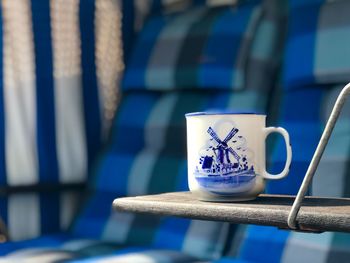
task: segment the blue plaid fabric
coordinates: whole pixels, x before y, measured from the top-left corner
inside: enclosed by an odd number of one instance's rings
[[[349,137],[349,109],[350,103],[347,102],[336,126],[312,183],[312,187],[311,191],[313,195],[320,196],[343,197],[349,197],[349,180],[347,177],[349,170],[348,164],[349,160],[350,135]],[[339,233],[329,232],[318,235],[309,235],[301,233],[289,233],[281,258],[282,262],[300,261],[304,262],[308,261],[323,262],[347,262],[350,255],[350,235],[345,233]],[[317,114],[315,119],[319,124],[323,128],[337,97],[344,85],[335,85],[326,87],[314,87],[317,92],[313,97]],[[321,131],[315,130],[314,137],[319,137]]]
[[[83,211],[75,222],[73,233],[77,236],[99,238],[133,246],[147,246],[166,249],[181,250],[191,255],[206,258],[218,257],[222,251],[227,233],[227,225],[221,223],[169,218],[157,218],[143,215],[122,213],[118,212],[111,214],[111,204],[114,198],[127,195],[131,196],[172,191],[187,190],[187,178],[185,130],[185,113],[219,107],[229,109],[236,109],[240,108],[264,111],[267,105],[267,97],[264,91],[260,92],[253,90],[234,93],[229,92],[195,91],[150,92],[130,91],[125,94],[122,100],[115,120],[112,141],[104,156],[100,161],[94,182],[91,186],[93,191]]]
[[[187,254],[204,259],[219,258],[223,250],[228,232],[228,225],[221,223],[158,217],[124,213],[111,213],[111,203],[115,197],[149,194],[172,191],[187,190],[186,146],[184,113],[218,108],[222,109],[264,111],[268,109],[269,93],[274,86],[264,84],[272,82],[273,77],[272,66],[266,71],[267,77],[260,80],[259,85],[246,85],[243,89],[232,92],[233,86],[223,86],[217,77],[217,85],[200,86],[205,81],[197,82],[193,73],[204,65],[197,59],[202,55],[195,53],[196,59],[185,56],[182,52],[177,53],[167,52],[171,60],[159,54],[164,51],[163,35],[174,33],[175,39],[168,48],[184,49],[189,40],[196,41],[199,53],[212,39],[216,41],[216,34],[202,38],[209,28],[219,28],[219,21],[235,21],[234,14],[240,17],[246,15],[247,23],[252,20],[254,10],[260,10],[256,27],[251,33],[255,32],[248,56],[244,57],[246,67],[253,67],[244,74],[250,80],[254,79],[253,71],[268,62],[277,60],[281,37],[277,33],[282,29],[273,23],[279,20],[275,16],[274,9],[270,9],[273,1],[263,6],[250,4],[239,6],[235,14],[229,9],[216,8],[212,10],[199,8],[171,17],[158,16],[150,18],[139,38],[127,68],[123,86],[123,94],[114,123],[113,134],[109,145],[98,164],[95,177],[90,185],[91,193],[89,198],[72,228],[74,235],[111,241],[128,246],[144,246],[181,251]],[[155,70],[152,76],[161,78],[165,74],[161,74],[148,61],[148,56],[157,56],[165,71],[174,65],[172,61],[183,61],[190,64],[178,68],[178,83],[165,81],[145,83],[143,77],[145,72]],[[233,26],[231,31],[223,25],[223,30],[229,39],[237,39],[247,28],[240,29]],[[220,59],[212,66],[217,66],[216,75],[226,74],[224,69],[230,66]],[[220,54],[221,45],[211,48],[211,54]],[[254,68],[251,63],[254,56],[261,62]],[[274,32],[268,42],[262,37]],[[196,46],[191,46],[191,50],[196,51]]]
[[[221,7],[215,8],[203,7],[189,10],[178,14],[166,16],[154,16],[149,19],[145,26],[144,30],[140,33],[133,53],[130,58],[123,83],[124,90],[135,89],[162,90],[203,88],[208,89],[218,89],[241,90],[246,88],[253,89],[269,89],[273,82],[273,71],[276,65],[276,57],[271,53],[278,48],[281,28],[279,24],[284,17],[273,10],[270,6],[275,3],[266,1],[265,5],[257,4],[261,1],[247,1],[234,8]]]
[[[327,232],[320,234],[312,234],[286,231],[271,227],[255,226],[248,226],[241,235],[233,237],[231,256],[234,263],[237,259],[252,262],[319,262],[323,263],[340,262],[348,262],[350,254],[350,235],[346,233]],[[281,119],[281,126],[286,127],[290,134],[293,150],[293,163],[288,178],[275,182],[268,182],[268,192],[278,194],[296,194],[306,171],[324,127],[337,96],[344,85],[320,86],[315,85],[310,87],[286,91],[284,95]],[[311,193],[316,196],[349,197],[349,181],[347,177],[349,170],[348,166],[350,141],[349,122],[349,112],[350,102],[347,102],[337,124],[312,182]],[[284,148],[282,144],[277,143],[271,162],[271,169],[281,170],[282,165]],[[303,100],[308,103],[299,103]],[[299,102],[297,107],[295,107],[296,102]]]
[[[293,153],[293,159],[289,175],[284,179],[273,181],[268,181],[267,189],[268,193],[275,194],[296,194],[298,191],[306,171],[322,132],[324,121],[321,117],[320,112],[322,108],[322,99],[323,95],[322,90],[315,88],[305,88],[307,89],[297,90],[293,92],[286,92],[282,95],[280,107],[280,118],[279,125],[287,129],[290,135]],[[285,146],[283,140],[278,140],[271,156],[270,169],[275,172],[283,170],[285,160]],[[302,100],[309,103],[300,103]]]
[[[293,161],[289,175],[286,179],[269,183],[268,192],[273,193],[296,194],[310,162],[312,156],[335,101],[341,90],[348,81],[348,64],[347,26],[349,20],[346,11],[349,1],[300,1],[292,0],[290,4],[290,17],[284,68],[284,91],[281,107],[280,122],[290,133],[293,150]],[[251,262],[319,262],[323,263],[340,262],[348,262],[350,255],[350,235],[346,233],[327,232],[320,234],[309,234],[279,230],[275,228],[256,226],[248,226],[244,234],[234,241],[234,247],[231,261],[236,263],[236,259]],[[350,102],[347,102],[336,126],[319,166],[312,183],[310,194],[318,196],[349,197],[349,181],[348,177],[349,169],[349,111]],[[271,159],[272,169],[281,170],[284,158],[284,146],[278,142]]]
[[[301,174],[305,173],[306,167],[297,163],[301,161],[308,163],[316,146],[335,101],[341,90],[348,81],[350,65],[347,57],[349,53],[346,36],[347,25],[350,21],[349,17],[345,11],[350,2],[346,1],[331,1],[313,0],[308,2],[296,0],[290,1],[289,20],[289,26],[284,64],[284,84],[285,88],[284,95],[283,111],[281,119],[282,124],[287,127],[292,134],[292,141],[296,155],[294,158],[295,172]],[[346,169],[345,163],[348,158],[346,133],[348,128],[347,115],[348,109],[346,105],[334,131],[319,168],[320,175],[316,174],[315,178],[321,178],[313,183],[312,192],[316,195],[327,195],[340,197],[346,193],[347,185],[343,183],[347,180],[342,177]],[[330,180],[327,174],[331,172],[336,174],[331,178],[339,176],[339,180]],[[301,103],[296,105],[296,101],[305,101],[306,106]],[[304,147],[305,143],[309,147]],[[299,172],[299,167],[303,167]]]
[[[11,240],[18,240],[35,237],[45,233],[57,232],[61,229],[67,229],[74,215],[79,199],[93,162],[102,144],[103,135],[107,122],[105,109],[107,104],[112,105],[105,96],[112,97],[116,94],[115,82],[109,83],[108,74],[115,74],[117,62],[115,53],[109,54],[107,62],[104,53],[98,52],[101,45],[101,35],[118,32],[117,7],[112,1],[105,1],[101,7],[100,1],[72,1],[67,4],[58,1],[36,0],[34,1],[9,1],[0,4],[0,49],[2,50],[0,63],[0,217],[5,220]],[[118,43],[118,34],[111,38],[111,43],[103,44],[106,49],[114,49],[113,39]]]
[[[133,262],[144,263],[155,262],[167,262],[172,263],[193,262],[199,260],[187,254],[179,252],[167,250],[154,249],[147,247],[120,247],[114,243],[88,239],[79,239],[68,235],[61,234],[57,235],[44,236],[29,241],[13,242],[7,243],[0,246],[0,255],[2,260],[13,262],[25,261],[46,262]]]
[[[350,6],[349,1],[334,1],[316,0],[308,1],[290,0],[290,20],[289,33],[286,50],[285,65],[285,86],[289,88],[296,88],[300,86],[311,85],[317,83],[321,84],[344,83],[349,80],[350,66],[350,48],[349,41],[350,21],[347,12]]]

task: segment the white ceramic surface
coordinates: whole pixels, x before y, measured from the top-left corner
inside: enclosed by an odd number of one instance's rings
[[[201,200],[208,201],[240,201],[254,199],[259,194],[263,192],[265,187],[265,179],[281,179],[288,175],[292,154],[288,133],[285,129],[278,127],[265,127],[266,115],[239,113],[240,114],[228,113],[207,113],[194,113],[186,114],[187,126],[188,175],[189,190]],[[281,173],[273,175],[266,171],[265,148],[265,142],[267,135],[273,132],[279,133],[284,137],[287,151],[287,157],[285,167]]]

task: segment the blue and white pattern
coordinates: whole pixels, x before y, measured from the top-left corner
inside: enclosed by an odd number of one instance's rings
[[[248,163],[248,158],[247,154],[252,152],[246,146],[246,140],[243,136],[238,134],[239,129],[234,126],[222,141],[213,128],[209,126],[207,132],[210,136],[206,144],[200,152],[199,164],[196,168],[194,172],[195,177],[200,186],[213,193],[220,194],[235,194],[249,191],[254,186],[256,174],[255,175],[254,166]]]
[[[90,169],[102,143],[107,121],[114,113],[116,97],[116,78],[120,78],[120,33],[120,20],[119,1],[105,0],[81,1],[77,0],[65,2],[54,0],[25,0],[23,1],[2,1],[0,5],[0,49],[2,53],[0,65],[0,189],[4,191],[20,188],[43,189],[50,187],[50,194],[43,194],[35,191],[23,193],[14,193],[0,196],[0,215],[6,223],[12,240],[19,240],[65,229],[70,223],[75,212],[81,186],[86,183]],[[114,50],[106,56],[103,50]],[[72,186],[79,185],[79,191]]]

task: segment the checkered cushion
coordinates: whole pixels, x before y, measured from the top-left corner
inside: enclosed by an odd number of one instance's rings
[[[287,189],[282,192],[287,193],[295,194],[305,173],[318,142],[324,127],[338,95],[345,84],[341,85],[321,86],[314,86],[293,91],[286,92],[283,107],[283,115],[281,118],[281,125],[287,128],[291,136],[291,140],[293,148],[293,162],[290,175],[283,181],[272,182],[269,188],[271,192],[277,193],[279,189]],[[350,102],[346,102],[342,113],[339,118],[324,154],[312,184],[311,194],[325,196],[342,197],[347,196],[349,189],[348,180],[346,176],[348,159],[350,158],[348,150],[350,146],[349,123],[348,117],[349,113]],[[273,159],[278,168],[282,167],[279,163],[283,156],[279,157],[284,147],[276,147],[276,152]],[[296,103],[301,101],[307,101],[307,103]],[[293,187],[288,189],[288,185]],[[331,178],[328,174],[332,174]]]
[[[267,191],[273,194],[296,194],[298,191],[321,134],[325,123],[325,117],[320,115],[324,113],[323,98],[325,90],[315,88],[306,88],[299,90],[284,92],[281,98],[282,102],[280,105],[280,118],[279,125],[287,129],[290,135],[293,153],[293,159],[289,175],[285,179],[268,182]],[[277,172],[283,169],[285,161],[285,148],[283,140],[278,140],[271,157],[270,169]]]
[[[346,35],[348,16],[344,13],[349,2],[345,1],[305,1],[291,0],[290,25],[285,59],[284,76],[285,90],[281,107],[281,126],[286,127],[290,134],[293,150],[293,161],[289,175],[286,179],[269,183],[268,188],[269,193],[285,193],[293,194],[297,192],[337,96],[347,80],[346,76],[348,68],[347,54]],[[344,262],[348,262],[350,255],[350,235],[345,233],[338,233],[330,232],[319,234],[312,234],[284,231],[274,228],[258,226],[249,226],[239,239],[235,239],[232,257],[232,263],[239,259],[255,262]],[[335,128],[312,183],[311,193],[318,196],[349,197],[349,180],[346,175],[350,172],[348,167],[350,141],[349,124],[349,112],[350,102],[347,102]],[[277,170],[282,168],[281,162],[284,158],[282,152],[284,147],[281,142],[275,149],[272,160],[272,168]]]
[[[44,236],[33,240],[11,243],[7,243],[0,246],[0,260],[12,262],[26,261],[35,262],[93,262],[131,262],[144,263],[161,262],[172,263],[193,262],[199,260],[184,253],[167,250],[153,249],[145,247],[132,247],[124,248],[112,243],[89,239],[78,239],[68,235],[58,235]]]
[[[74,213],[70,209],[75,206],[79,193],[66,195],[63,189],[83,191],[82,185],[87,180],[89,171],[101,145],[104,129],[108,124],[106,117],[112,114],[106,109],[115,109],[115,80],[119,69],[118,59],[120,55],[118,35],[120,23],[118,6],[111,0],[69,1],[65,4],[60,1],[34,0],[32,1],[5,1],[0,3],[0,47],[2,51],[0,61],[0,215],[8,226],[10,237],[15,240],[34,237],[43,233],[59,231],[60,226],[67,226]],[[104,41],[105,35],[109,35],[109,42]],[[106,57],[105,50],[112,50]]]
[[[289,34],[285,60],[285,85],[289,88],[296,88],[305,85],[312,85],[316,83],[322,84],[343,83],[349,81],[350,67],[350,41],[349,37],[350,29],[350,19],[347,11],[350,7],[350,2],[345,0],[331,1],[320,0],[306,1],[292,0],[290,3],[290,21]]]
[[[75,223],[74,234],[81,236],[97,238],[114,241],[118,243],[136,246],[148,246],[167,249],[181,250],[191,255],[206,258],[218,257],[222,251],[227,230],[227,225],[220,223],[169,218],[160,218],[135,214],[119,213],[111,214],[111,203],[115,197],[129,195],[138,195],[181,190],[187,190],[186,142],[184,113],[188,112],[199,111],[212,108],[245,109],[265,111],[267,104],[267,95],[265,91],[249,90],[234,93],[223,91],[190,91],[154,92],[128,91],[123,97],[115,120],[112,141],[104,156],[100,161],[93,186],[93,192],[82,213]]]
[[[349,2],[345,1],[303,1],[291,0],[290,5],[290,17],[284,68],[284,92],[281,107],[280,125],[286,128],[290,133],[293,152],[293,160],[289,176],[285,179],[268,183],[268,192],[275,193],[296,194],[306,171],[336,98],[347,79],[345,75],[349,75],[347,54],[346,35],[348,16],[344,13]],[[259,226],[248,226],[239,237],[233,238],[231,256],[226,262],[246,261],[251,262],[325,262],[329,263],[348,262],[350,255],[350,235],[345,233],[338,233],[330,232],[319,234],[309,234],[279,230],[275,228]],[[349,122],[348,118],[350,102],[346,102],[345,107],[324,154],[311,186],[312,195],[339,197],[349,197],[349,179],[347,179],[350,141]],[[284,154],[284,145],[279,141],[271,160],[272,170],[279,170],[283,168]]]
[[[281,36],[280,31],[283,14],[277,13],[270,5],[277,5],[272,1],[265,1],[263,5],[258,3],[262,1],[246,1],[234,8],[222,7],[212,8],[202,7],[173,15],[165,16],[154,16],[150,18],[144,29],[140,34],[135,45],[134,51],[130,57],[123,84],[124,90],[137,89],[162,90],[185,89],[195,88],[240,90],[245,88],[262,89],[268,89],[273,83],[272,72],[275,68],[277,55],[273,53],[278,47]]]
[[[312,262],[329,263],[348,262],[350,255],[350,234],[329,232],[320,234],[309,234],[279,230],[273,227],[253,226],[248,226],[242,233],[233,237],[231,255],[233,263],[237,259],[252,262],[281,262],[285,263],[292,262]],[[273,193],[296,194],[306,171],[323,129],[337,96],[344,85],[337,85],[333,86],[316,86],[285,92],[283,102],[283,112],[281,118],[281,123],[290,133],[293,151],[293,161],[289,176],[283,180],[269,183],[268,192]],[[311,191],[314,196],[349,197],[349,180],[347,176],[349,172],[349,151],[350,147],[349,114],[350,100],[344,105],[344,111],[341,115],[321,161],[312,183]],[[282,168],[284,146],[280,143],[275,149],[272,159],[272,169],[278,170]],[[307,103],[300,103],[300,101],[307,101]]]
[[[207,72],[199,82],[194,73],[195,62],[206,53],[194,54],[195,58],[185,56],[178,48],[182,49],[193,39],[199,45],[185,47],[195,51],[200,44],[200,51],[212,41],[222,40],[221,33],[225,33],[230,41],[245,38],[247,27],[236,27],[234,22],[239,16],[245,17],[247,25],[253,21],[257,23],[254,30],[248,27],[250,33],[256,32],[249,53],[259,57],[259,63],[255,63],[256,67],[263,67],[267,61],[275,61],[279,56],[280,38],[275,35],[274,10],[268,8],[274,2],[268,2],[263,8],[252,2],[238,7],[238,12],[232,13],[232,9],[194,9],[185,13],[168,17],[152,17],[141,33],[127,68],[123,86],[123,94],[114,123],[111,141],[96,169],[96,175],[90,186],[91,192],[88,200],[72,228],[74,235],[111,241],[128,246],[146,246],[179,251],[204,259],[219,258],[223,250],[228,232],[228,224],[173,218],[158,218],[151,216],[115,212],[111,214],[111,203],[115,197],[149,194],[171,191],[187,190],[186,142],[184,113],[218,108],[235,110],[266,111],[272,86],[265,83],[272,83],[274,74],[268,66],[264,73],[266,78],[261,79],[250,70],[245,75],[249,81],[260,80],[258,85],[251,84],[236,88],[226,82],[231,76],[227,75],[225,84],[219,83],[223,75],[234,64],[228,64],[229,60],[220,52],[223,41],[218,42],[210,48],[210,54],[221,57],[213,64],[206,64]],[[171,28],[175,37],[172,43],[178,47],[174,54],[171,46],[168,56],[160,55],[164,50],[163,36],[169,34]],[[168,82],[175,71],[170,68],[174,61],[181,61],[188,64],[179,65],[176,71],[182,77],[177,79],[178,83]],[[156,56],[163,64],[162,68],[156,67],[149,63],[149,56]],[[160,81],[145,82],[145,71],[153,72],[153,77],[158,77]],[[254,67],[252,61],[248,55],[243,62],[246,68]],[[215,72],[216,82],[209,79],[211,72]],[[154,71],[162,69],[169,72],[165,74]],[[201,33],[214,33],[202,38]],[[227,52],[238,52],[229,48]],[[237,44],[230,42],[236,48]],[[231,26],[227,27],[229,21]]]
[[[349,124],[350,102],[348,101],[345,106],[326,149],[312,183],[312,194],[319,196],[344,197],[349,197],[349,191],[350,187],[348,175],[349,171],[349,164],[350,135]],[[347,262],[350,256],[350,235],[345,233],[337,233],[331,232],[318,235],[309,235],[301,233],[289,233],[282,257],[283,262],[291,262],[296,260],[303,262]],[[317,121],[323,128],[338,95],[344,85],[338,86],[333,86],[323,87],[318,89],[318,96],[314,96],[314,100],[318,104],[316,117],[319,119]]]

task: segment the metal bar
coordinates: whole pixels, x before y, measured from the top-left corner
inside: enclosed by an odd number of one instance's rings
[[[337,99],[331,113],[318,145],[316,149],[300,188],[294,202],[287,221],[288,225],[291,229],[298,229],[296,219],[301,206],[303,200],[310,184],[318,166],[321,158],[326,147],[333,130],[341,111],[346,99],[350,92],[350,83],[348,83],[342,90]]]

